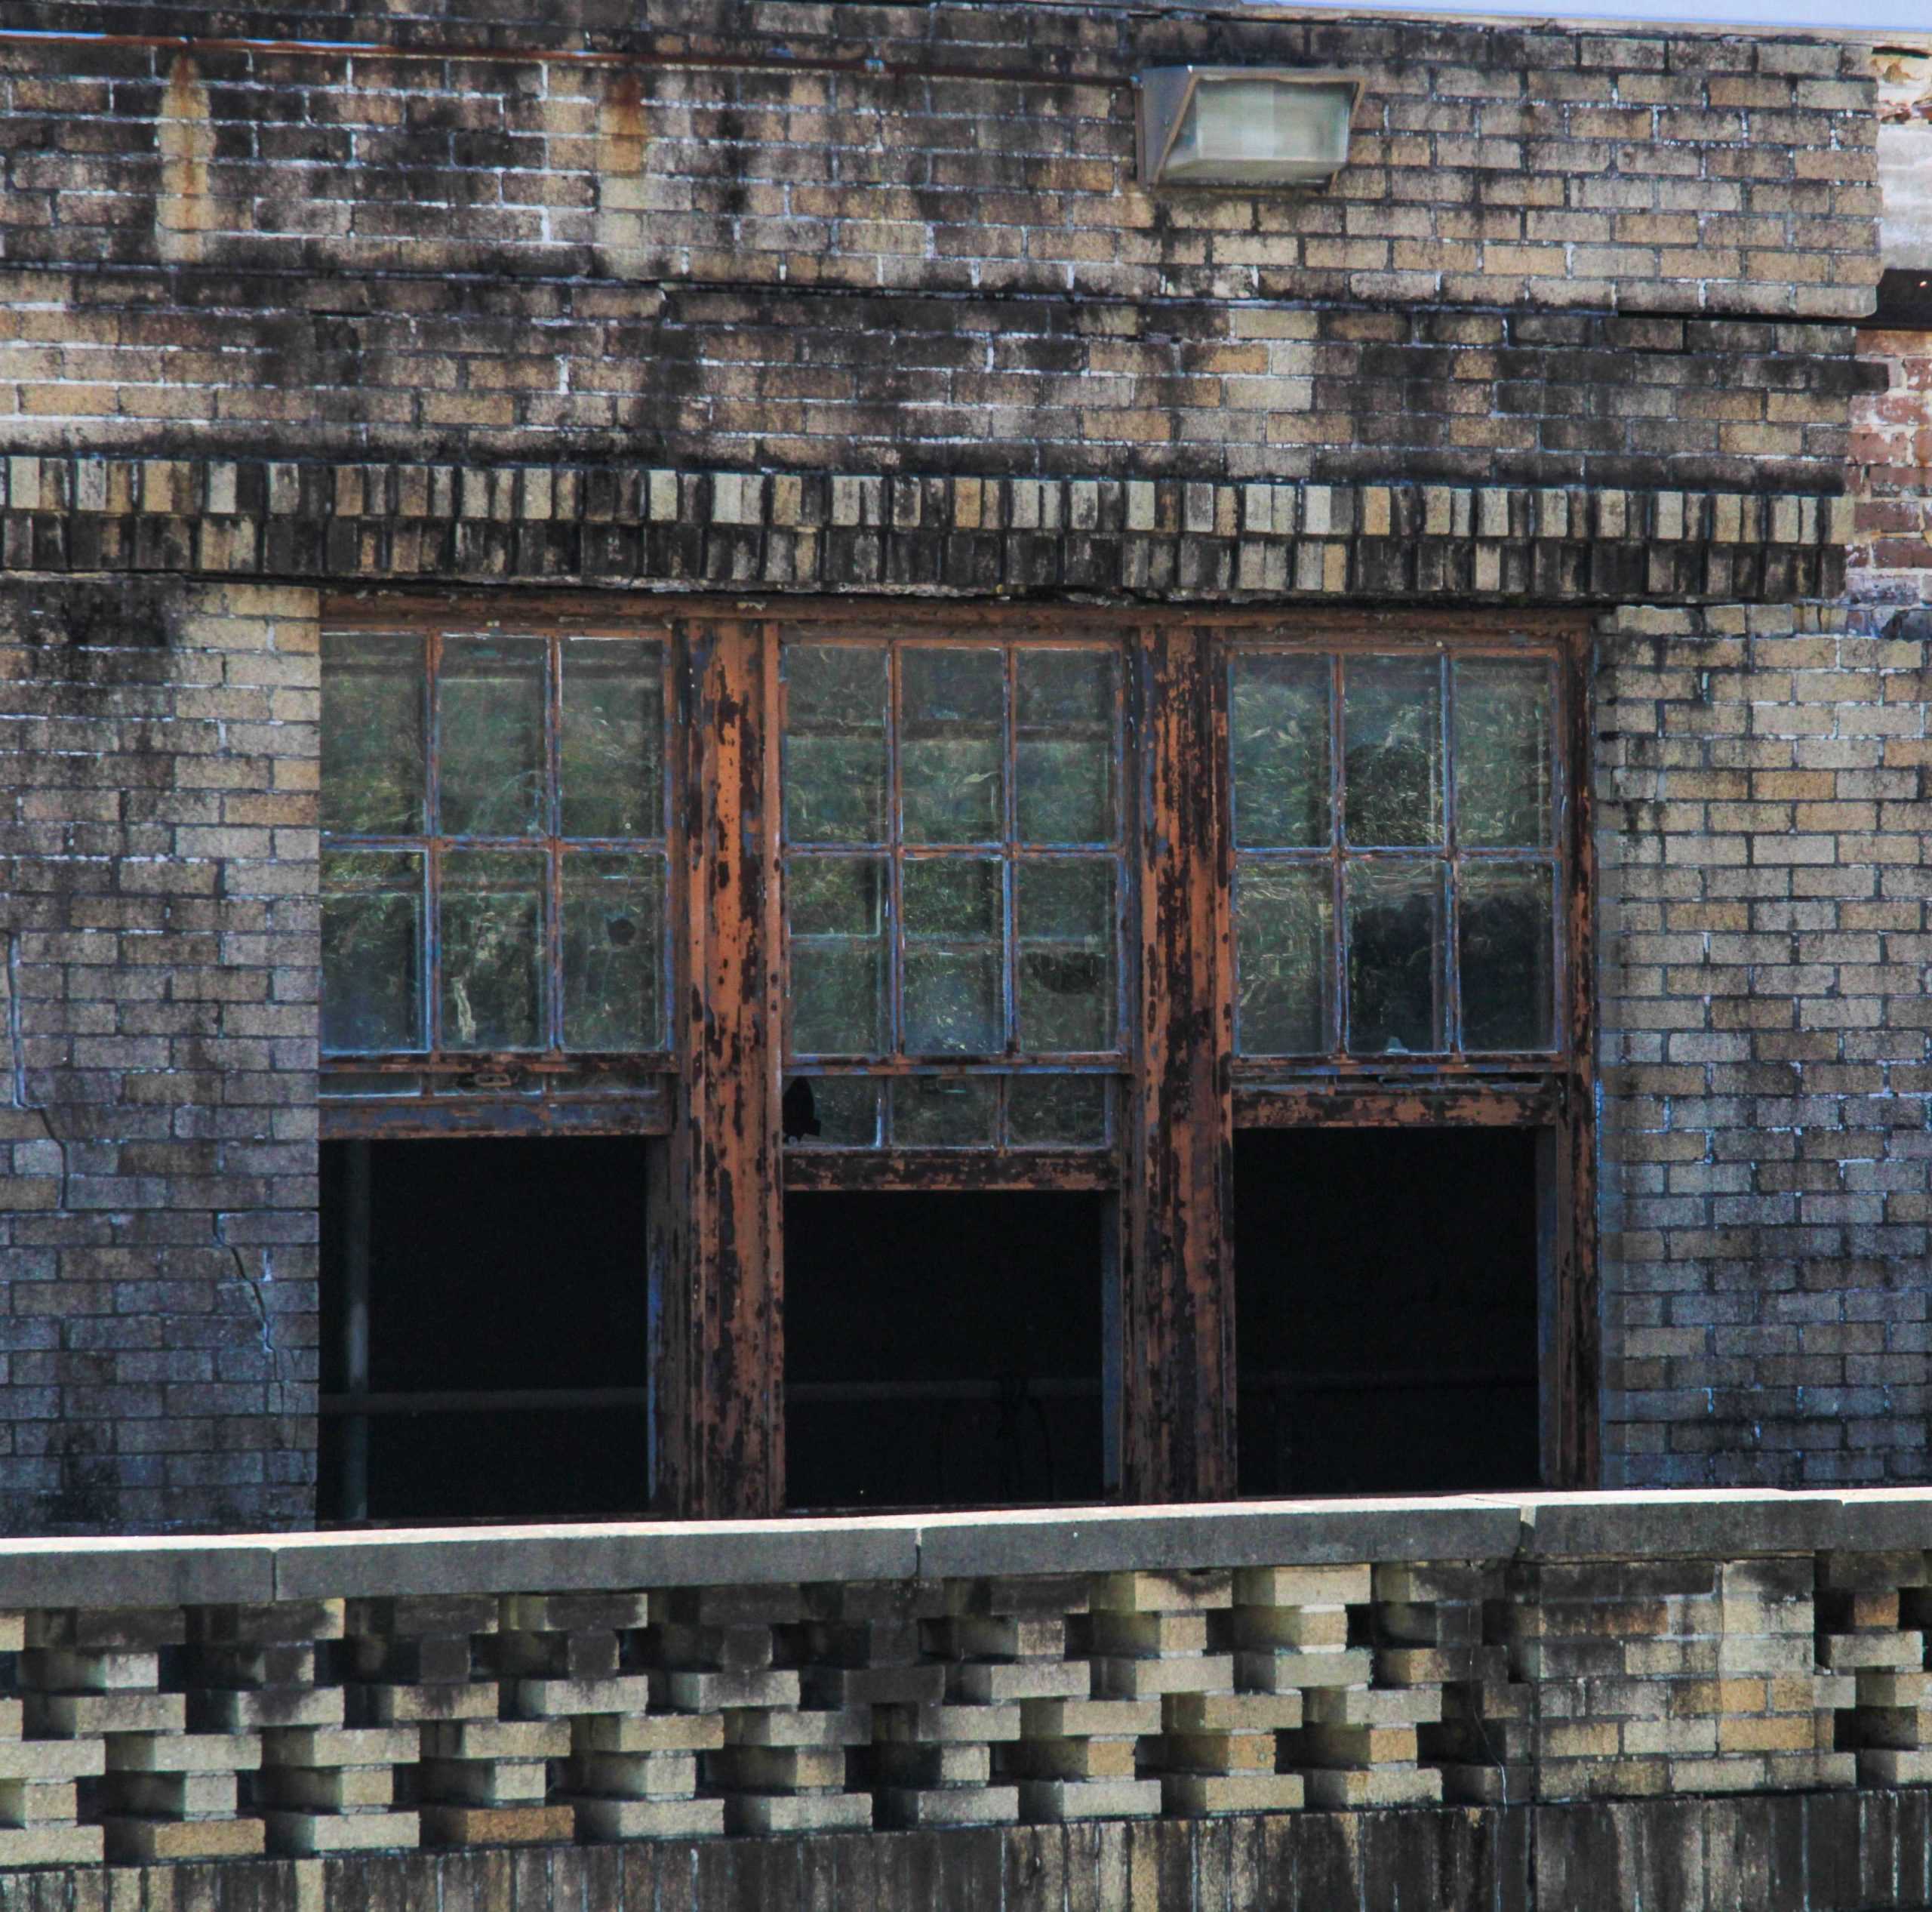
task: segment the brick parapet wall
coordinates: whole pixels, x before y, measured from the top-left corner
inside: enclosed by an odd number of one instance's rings
[[[1927,951],[1926,633],[1891,633],[1882,614],[1804,606],[1624,612],[1601,630],[1595,705],[1598,761],[1607,1479],[1660,1486],[1718,1481],[1792,1484],[1922,1478],[1927,1441],[1928,1325],[1923,1272],[1932,1201],[1926,1141],[1932,1067],[1923,978]]]
[[[614,1845],[655,1842],[688,1869],[694,1837],[947,1826],[1309,1817],[1309,1840],[1369,1838],[1376,1821],[1321,1832],[1320,1812],[1454,1800],[1492,1810],[1578,1801],[1843,1793],[1932,1780],[1924,1624],[1932,1610],[1932,1502],[1925,1497],[1558,1497],[1298,1506],[696,1527],[560,1528],[162,1544],[0,1547],[0,1769],[18,1793],[0,1867],[507,1846]]]
[[[648,29],[598,20],[573,57],[540,50],[547,34],[533,20],[528,56],[460,57],[480,23],[434,8],[445,54],[248,46],[251,29],[278,38],[294,24],[266,9],[225,9],[217,42],[196,10],[143,10],[149,41],[14,38],[0,64],[8,260],[17,264],[211,265],[319,275],[401,266],[414,273],[755,282],[1126,298],[1331,297],[1858,317],[1876,280],[1874,85],[1863,50],[1785,38],[1525,29],[1004,5],[860,8],[712,4],[654,11]],[[1131,76],[1143,66],[1183,62],[1313,64],[1364,75],[1350,165],[1323,194],[1151,197],[1134,179]],[[53,14],[68,26],[125,17],[105,7]],[[400,23],[365,23],[379,48]]]
[[[315,1018],[319,965],[315,869],[316,607],[313,593],[251,584],[96,583],[34,586],[0,602],[0,944],[8,1064],[0,1093],[0,1303],[5,1345],[0,1396],[0,1529],[41,1532],[306,1520],[312,1497],[315,1312]]]

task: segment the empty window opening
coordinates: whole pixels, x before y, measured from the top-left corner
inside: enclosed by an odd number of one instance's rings
[[[639,1514],[648,1505],[645,1144],[637,1138],[550,1138],[333,1142],[322,1149],[324,1396],[319,1502],[325,1518],[395,1521]],[[366,1413],[358,1414],[349,1332],[358,1236],[367,1245]]]
[[[1431,1130],[1337,1129],[1243,1131],[1236,1138],[1235,1221],[1240,1487],[1243,1493],[1285,1495],[1515,1489],[1537,1484],[1539,1471],[1537,1168],[1535,1131],[1468,1128]]]
[[[1104,1196],[1041,1193],[792,1193],[786,1199],[787,1493],[792,1505],[817,1507],[952,1507],[1097,1500],[1102,1491],[1102,1310]]]

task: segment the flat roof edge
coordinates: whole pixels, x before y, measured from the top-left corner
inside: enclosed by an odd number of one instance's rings
[[[652,1522],[183,1538],[30,1539],[0,1541],[0,1609],[251,1604],[284,1599],[732,1584],[948,1578],[1445,1559],[1734,1557],[1832,1551],[1932,1551],[1932,1487],[1822,1492],[1738,1489],[1389,1498],[706,1523]]]

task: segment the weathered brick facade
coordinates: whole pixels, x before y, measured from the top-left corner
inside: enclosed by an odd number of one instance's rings
[[[1855,331],[1878,277],[1873,91],[1864,51],[1802,39],[1329,21],[1052,6],[610,8],[228,11],[219,42],[168,7],[33,1],[0,34],[0,452],[5,459],[0,895],[9,1031],[0,1264],[7,1279],[0,1521],[20,1530],[301,1524],[313,1506],[316,630],[325,590],[413,583],[1310,605],[1586,606],[1594,613],[1599,979],[1603,1473],[1610,1483],[1897,1482],[1927,1473],[1927,1017],[1923,1009],[1926,632],[1889,610],[1924,595],[1923,353],[1910,338]],[[1324,192],[1149,195],[1133,178],[1133,73],[1161,62],[1267,62],[1361,71],[1352,162]]]

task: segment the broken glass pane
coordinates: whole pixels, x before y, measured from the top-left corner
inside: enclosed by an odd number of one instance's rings
[[[445,639],[439,690],[439,830],[447,836],[518,836],[542,829],[545,772],[544,713],[546,645],[539,638],[476,639],[453,637]]]
[[[424,753],[423,640],[408,636],[330,633],[321,639],[320,818],[323,830],[392,835],[417,834],[423,829]]]
[[[997,648],[907,646],[900,654],[900,780],[903,807],[902,838],[909,843],[940,844],[995,842],[1005,836],[1004,658]]]
[[[1008,1140],[1015,1147],[1088,1147],[1103,1145],[1107,1138],[1109,1080],[1100,1076],[1062,1075],[1028,1075],[1011,1077],[1008,1083]]]
[[[1235,898],[1237,934],[1236,1047],[1243,1055],[1272,1055],[1327,1053],[1332,1046],[1332,876],[1327,864],[1274,865],[1243,863],[1237,873]]]
[[[658,837],[663,834],[662,646],[657,643],[574,638],[561,645],[561,831],[570,837]]]
[[[887,807],[887,650],[883,645],[795,644],[786,651],[786,720],[783,771],[786,833],[791,842],[877,842],[884,838]]]
[[[789,1002],[792,1050],[804,1054],[864,1055],[880,1053],[885,1044],[884,904],[887,867],[882,860],[867,857],[815,857],[794,858],[788,864],[786,879],[790,950]]]
[[[1292,848],[1324,846],[1331,841],[1330,740],[1330,664],[1327,657],[1238,651],[1233,657],[1229,713],[1235,840],[1243,846]]]
[[[1553,868],[1545,864],[1471,863],[1463,865],[1459,878],[1459,922],[1463,1048],[1472,1051],[1546,1050],[1553,1047]]]
[[[901,1147],[984,1146],[993,1142],[997,1080],[992,1077],[945,1077],[913,1076],[899,1079],[891,1085],[894,1143]]]
[[[460,851],[445,853],[441,862],[441,1007],[443,1046],[451,1050],[488,1051],[541,1046],[545,1042],[543,899],[547,859],[539,851]]]
[[[1032,845],[1112,842],[1118,829],[1115,744],[1119,702],[1118,657],[1111,649],[1020,649],[1016,654],[1017,807],[1019,840]]]
[[[664,938],[664,862],[658,856],[572,853],[565,857],[561,877],[564,1047],[590,1051],[651,1050],[663,1047],[662,989]]]
[[[1550,842],[1553,769],[1551,715],[1552,688],[1551,667],[1543,660],[1469,660],[1454,665],[1456,697],[1454,725],[1458,837],[1465,846],[1537,848]]]
[[[1004,1048],[1002,865],[990,858],[949,857],[906,859],[901,875],[903,925],[904,1052],[913,1055],[996,1053]]]
[[[1114,953],[1114,870],[1110,861],[1084,858],[1026,862],[1017,867],[1016,916],[1019,964],[1019,1047],[1026,1053],[1100,1051],[1111,1049],[1115,1041]]]
[[[816,1133],[809,1128],[789,1139],[791,1146],[809,1147],[874,1147],[878,1145],[880,1087],[875,1082],[863,1077],[795,1077],[787,1088],[784,1104],[788,1125],[794,1113],[816,1125]]]
[[[1443,1021],[1443,864],[1435,861],[1404,860],[1349,864],[1345,873],[1348,947],[1349,1050],[1358,1055],[1397,1055],[1440,1051],[1445,1046]]]
[[[420,853],[325,850],[321,854],[322,1045],[326,1052],[348,1053],[417,1049],[423,1047],[423,859]]]
[[[1356,846],[1435,844],[1442,842],[1443,793],[1439,664],[1435,658],[1373,656],[1347,659],[1343,669],[1346,840]]]

